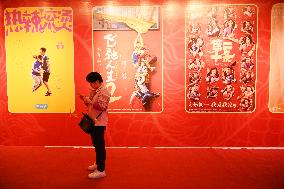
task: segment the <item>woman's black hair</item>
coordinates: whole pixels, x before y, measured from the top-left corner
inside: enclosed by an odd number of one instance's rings
[[[97,72],[90,72],[86,77],[86,81],[90,82],[88,83],[93,83],[97,81],[99,81],[101,84],[103,81],[102,76]]]

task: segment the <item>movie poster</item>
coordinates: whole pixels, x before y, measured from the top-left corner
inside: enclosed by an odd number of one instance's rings
[[[255,108],[256,78],[256,68],[257,62],[256,58],[257,50],[257,25],[258,11],[257,6],[249,4],[237,4],[233,5],[227,4],[221,5],[190,5],[186,12],[186,40],[185,44],[186,52],[186,59],[185,66],[186,72],[185,79],[186,87],[185,85],[186,112],[253,112]]]
[[[162,112],[163,108],[163,77],[162,36],[162,26],[161,18],[162,14],[159,6],[118,6],[114,7],[100,6],[93,7],[93,50],[94,56],[93,69],[100,72],[103,76],[105,84],[111,92],[111,98],[109,108],[109,112],[141,113],[145,112],[156,113]]]
[[[8,8],[4,10],[5,39],[6,57],[8,107],[10,113],[67,113],[74,112],[75,108],[74,83],[74,56],[73,33],[73,12],[71,8],[67,7],[22,7],[18,8]]]
[[[280,3],[276,4],[272,7],[271,24],[271,38],[270,61],[269,84],[269,110],[274,113],[284,113],[284,66],[283,62],[284,34],[284,3]]]

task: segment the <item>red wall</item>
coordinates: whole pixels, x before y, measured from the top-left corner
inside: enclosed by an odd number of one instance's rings
[[[79,99],[78,94],[87,89],[88,85],[85,81],[85,75],[92,70],[92,7],[99,5],[107,5],[108,1],[83,1],[71,0],[53,1],[5,0],[0,3],[1,8],[0,23],[1,27],[0,40],[0,145],[91,145],[89,137],[80,131],[77,125],[83,106]],[[257,62],[256,109],[253,113],[185,113],[185,104],[184,78],[185,70],[185,41],[185,13],[186,1],[160,1],[146,1],[152,5],[161,5],[163,9],[163,58],[164,64],[163,71],[164,81],[163,85],[164,91],[164,105],[162,113],[154,114],[118,114],[110,114],[110,121],[106,132],[107,146],[284,146],[284,114],[271,114],[268,109],[268,96],[270,49],[270,18],[272,5],[283,1],[275,1],[258,0],[249,1],[245,0],[237,1],[202,1],[202,3],[209,4],[217,3],[254,4],[258,6],[258,39]],[[8,112],[7,81],[5,62],[5,41],[3,19],[3,12],[5,8],[24,7],[38,7],[41,6],[64,6],[73,8],[74,36],[75,72],[76,112],[72,114],[26,114],[20,113],[14,114]],[[139,5],[145,1],[128,0],[126,1],[115,1],[112,5]]]

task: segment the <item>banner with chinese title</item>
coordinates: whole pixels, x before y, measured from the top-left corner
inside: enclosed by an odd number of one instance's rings
[[[284,66],[283,62],[284,36],[284,3],[279,3],[272,6],[271,19],[271,40],[270,61],[269,84],[269,108],[270,112],[277,113],[284,113]]]
[[[154,6],[125,6],[109,7],[99,6],[93,8],[93,34],[94,70],[100,72],[103,76],[105,82],[112,95],[109,110],[111,112],[161,112],[163,108],[162,93],[163,80],[162,37],[162,28],[160,19],[161,15],[160,7]]]
[[[67,113],[75,111],[74,80],[74,56],[73,33],[73,12],[71,8],[67,7],[22,7],[20,8],[7,8],[4,12],[5,37],[6,57],[7,84],[8,104],[9,111],[13,113]]]
[[[186,12],[186,91],[185,95],[186,101],[186,112],[251,112],[255,110],[255,106],[256,66],[257,62],[256,58],[257,36],[257,16],[258,14],[256,5],[232,5],[229,4],[225,5],[210,5],[206,6],[200,5],[190,5]]]

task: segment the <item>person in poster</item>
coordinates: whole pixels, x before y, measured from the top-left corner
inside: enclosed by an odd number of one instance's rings
[[[208,25],[207,32],[208,37],[218,37],[220,34],[220,28],[218,24],[218,21],[214,18],[213,17]]]
[[[143,46],[143,44],[144,46],[143,39],[140,33],[138,33],[137,37],[134,42],[134,49],[132,55],[132,61],[134,65],[136,65],[140,56],[144,53],[145,49]]]
[[[148,63],[146,56],[147,56],[144,51],[144,54],[141,54],[138,59],[138,67],[135,76],[135,90],[132,94],[130,98],[130,105],[133,105],[133,98],[136,97],[140,100],[142,104],[146,111],[150,111],[151,109],[151,101],[160,96],[160,92],[156,93],[152,92],[149,89],[150,73],[155,69],[149,65],[157,61],[157,57],[153,57]]]
[[[32,77],[34,81],[34,83],[32,87],[32,92],[34,92],[38,89],[39,89],[43,82],[41,74],[42,64],[42,55],[37,55],[39,56],[34,56],[34,57],[36,60],[33,65],[32,72]]]
[[[40,52],[42,56],[43,62],[42,66],[43,72],[43,82],[47,89],[47,91],[45,95],[46,96],[50,96],[52,94],[48,84],[48,82],[50,74],[50,68],[49,59],[47,55],[46,54],[46,48],[42,47],[41,49],[40,47]]]
[[[234,82],[238,81],[235,78],[235,72],[233,66],[237,65],[236,64],[236,60],[233,64],[222,69],[222,76],[223,74],[222,79],[224,84],[229,85],[233,82]]]
[[[213,83],[218,81],[219,79],[219,73],[217,68],[215,67],[211,68],[208,68],[207,70],[206,81],[209,83]]]

